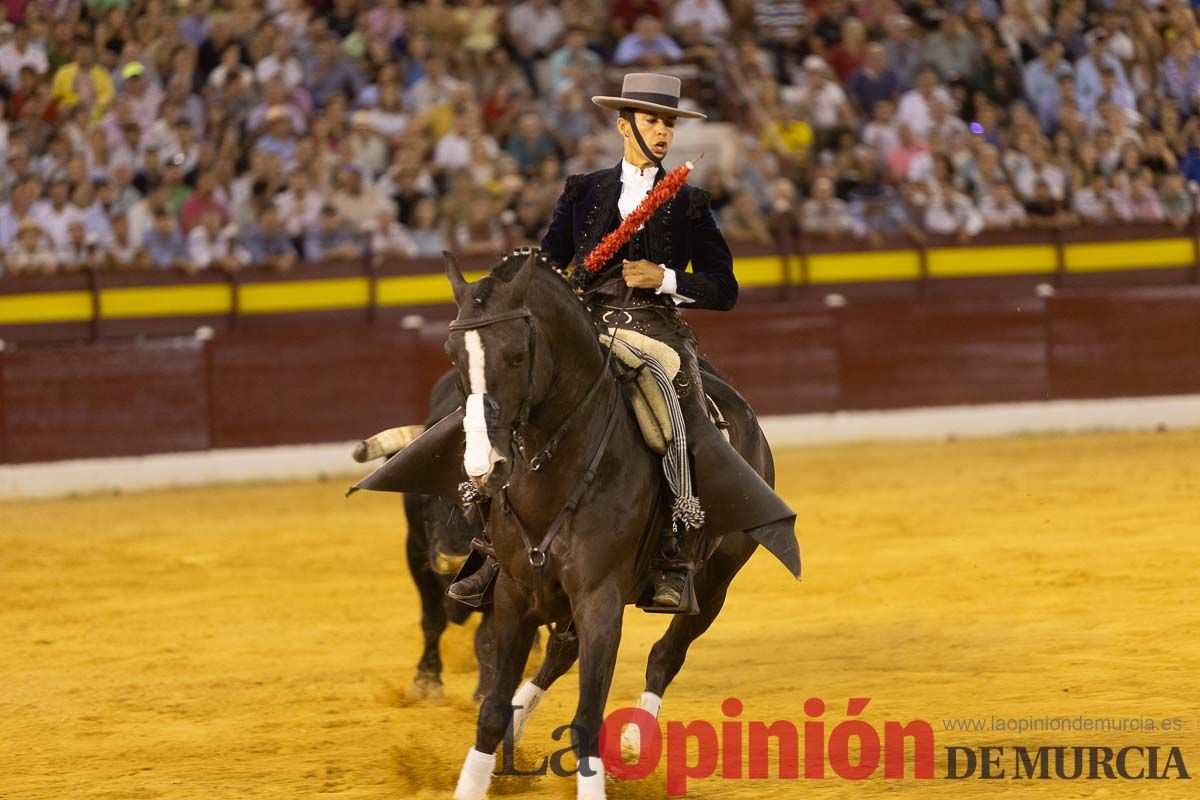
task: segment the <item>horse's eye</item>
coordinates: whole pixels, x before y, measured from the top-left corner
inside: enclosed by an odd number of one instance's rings
[[[521,365],[525,359],[525,353],[521,352],[522,353],[517,353],[511,356],[507,359],[509,366],[515,367]]]

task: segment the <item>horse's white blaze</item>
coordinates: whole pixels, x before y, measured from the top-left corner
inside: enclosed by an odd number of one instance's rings
[[[636,725],[631,724],[626,727],[621,736],[621,746],[622,754],[628,756],[635,756],[639,754],[641,749],[640,728]],[[639,698],[636,707],[647,711],[657,720],[662,704],[662,697],[652,692],[643,692]]]
[[[468,752],[461,771],[453,796],[454,800],[482,800],[486,797],[495,764],[496,758],[494,754],[485,754],[472,747]]]
[[[545,694],[545,690],[538,687],[530,681],[526,681],[518,690],[512,701],[514,711],[512,720],[514,744],[519,743],[522,737],[530,716]]]
[[[585,759],[590,775],[584,776],[582,768],[577,775],[577,800],[605,800],[606,794],[603,761],[598,757],[592,756]]]
[[[465,436],[464,469],[469,478],[479,478],[485,476],[490,472],[493,463],[492,450],[484,414],[484,397],[486,393],[485,353],[479,331],[470,330],[465,333],[465,343],[467,352],[470,393],[467,400],[463,425]]]

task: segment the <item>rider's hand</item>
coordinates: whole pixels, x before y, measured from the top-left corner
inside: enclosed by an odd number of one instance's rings
[[[646,260],[640,260],[634,261],[624,260],[622,274],[627,286],[634,288],[656,289],[661,286],[664,274],[663,269],[656,264]]]

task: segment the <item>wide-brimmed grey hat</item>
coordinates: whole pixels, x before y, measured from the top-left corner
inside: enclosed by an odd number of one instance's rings
[[[608,96],[592,96],[591,101],[599,106],[615,110],[630,108],[641,111],[654,112],[685,118],[707,119],[705,114],[679,108],[681,84],[680,79],[672,76],[652,73],[629,73],[624,78],[620,97]]]

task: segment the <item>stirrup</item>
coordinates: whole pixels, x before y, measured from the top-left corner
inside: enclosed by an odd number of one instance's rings
[[[452,580],[451,585],[472,576],[482,569],[487,565],[488,556],[473,547],[466,560]],[[481,608],[491,604],[496,575],[499,571],[497,567],[496,572],[484,587],[479,595],[466,598],[451,597],[448,593],[446,596],[450,599],[473,608]]]
[[[694,583],[694,570],[688,568],[684,573],[684,585],[679,606],[673,607],[661,606],[654,604],[654,581],[648,578],[635,604],[638,608],[649,613],[676,614],[684,614],[693,615],[699,613],[699,606]]]

